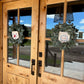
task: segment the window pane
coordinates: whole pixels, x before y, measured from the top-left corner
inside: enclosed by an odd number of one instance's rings
[[[79,41],[81,42],[76,42],[76,46],[75,46],[70,49],[66,51],[65,50],[64,65],[64,76],[70,77],[73,78],[80,80],[84,80],[84,42]],[[84,4],[82,4],[82,3],[77,5],[75,1],[73,5],[70,4],[72,3],[68,3],[68,10],[67,15],[70,11],[71,13],[70,18],[68,17],[70,16],[67,16],[68,20],[71,18],[73,17],[73,20],[70,20],[69,23],[73,23],[76,28],[78,29],[78,33],[76,34],[78,34],[78,38],[76,39],[83,39],[84,41]]]
[[[20,47],[20,52],[19,61],[19,65],[26,67],[30,67],[30,63],[31,51],[31,40],[25,39],[24,40]],[[24,9],[20,9],[20,23],[24,28],[25,32],[24,30],[24,36],[27,37],[31,37],[31,24],[32,16],[31,17],[32,12],[31,14],[32,10],[31,8],[22,8]]]
[[[8,40],[8,62],[10,63],[17,64],[17,46],[9,42],[10,37]],[[17,10],[11,10],[9,11],[8,12],[8,29],[12,24],[17,23]],[[8,32],[9,34],[9,31]]]
[[[31,37],[31,32],[32,20],[32,8],[22,8],[24,9],[20,9],[20,24],[26,27],[27,28],[26,31],[28,28],[28,35],[27,33],[26,37]]]
[[[19,23],[18,22],[17,18],[18,20],[17,15],[17,10],[9,10],[8,13],[8,25],[10,26],[15,23]]]
[[[61,71],[61,53],[60,49],[54,46],[52,41],[50,40],[49,40],[47,41],[46,42],[46,47],[45,62],[45,71],[48,72],[60,75]],[[55,29],[55,25],[61,23],[63,23],[63,4],[57,4],[53,5],[49,5],[47,8],[47,15],[46,30],[46,38],[50,38],[51,39],[52,36],[51,36],[53,32],[52,31],[54,27]]]
[[[30,67],[30,63],[31,51],[31,40],[24,40],[27,42],[23,45],[25,46],[20,46],[20,56],[19,59],[20,57],[19,64],[19,65],[27,67]]]

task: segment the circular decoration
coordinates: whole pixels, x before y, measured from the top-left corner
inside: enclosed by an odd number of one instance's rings
[[[61,49],[68,49],[74,46],[75,46],[76,42],[77,35],[78,29],[74,28],[76,27],[72,25],[74,24],[66,24],[68,23],[60,24],[59,22],[59,24],[55,26],[56,27],[52,29],[52,33],[53,32],[51,36],[52,41],[54,46]]]
[[[24,39],[24,34],[23,36],[24,31],[23,26],[19,24],[14,24],[11,26],[9,26],[9,31],[8,35],[9,39],[9,42],[15,44],[21,44],[22,43]]]
[[[12,31],[12,38],[16,40],[17,39],[19,39],[19,32],[17,31]]]
[[[59,39],[58,39],[61,43],[68,42],[69,42],[70,38],[70,35],[66,32],[59,32]]]

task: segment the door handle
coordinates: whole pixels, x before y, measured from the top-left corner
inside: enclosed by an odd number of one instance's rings
[[[42,61],[40,59],[38,62],[38,76],[41,77],[41,73]]]
[[[34,75],[35,73],[35,59],[32,59],[31,70],[31,74]]]

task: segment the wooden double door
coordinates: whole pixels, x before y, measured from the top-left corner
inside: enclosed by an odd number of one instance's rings
[[[63,19],[64,21],[62,22],[66,22],[67,5],[67,1],[69,2],[71,1],[73,2],[74,0],[15,0],[17,1],[6,2],[8,3],[3,3],[3,84],[83,84],[84,79],[82,79],[84,75],[82,77],[80,81],[80,77],[69,76],[69,75],[70,74],[75,72],[75,70],[74,70],[70,73],[69,74],[70,70],[69,71],[64,69],[64,64],[68,62],[65,62],[64,59],[64,51],[56,50],[57,48],[54,47],[51,41],[50,37],[52,32],[51,31],[54,26],[50,26],[54,24],[56,18],[54,18],[55,16],[56,11],[58,13],[62,12],[64,19]],[[25,42],[21,45],[15,45],[9,41],[9,27],[10,27],[15,23],[20,24],[25,28],[26,28],[27,33],[24,39]],[[62,9],[62,11],[60,11],[57,8],[61,8],[60,10]],[[69,64],[65,65],[68,66],[69,66]],[[64,73],[65,71],[65,75],[64,77]],[[84,3],[83,1],[82,5]],[[68,61],[70,60],[68,59],[67,59]],[[56,9],[58,10],[54,10]],[[80,72],[79,74],[81,74]],[[74,78],[76,79],[73,79]]]

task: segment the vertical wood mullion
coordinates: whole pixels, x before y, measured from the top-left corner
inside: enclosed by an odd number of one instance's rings
[[[64,69],[64,50],[62,49],[61,62],[61,77],[63,77]],[[67,0],[65,0],[64,5],[64,15],[63,22],[66,23],[67,11]]]
[[[2,36],[3,32],[2,34],[3,30],[2,32],[3,27],[2,29],[3,25],[2,27],[3,21],[2,23],[3,19],[2,17],[3,17],[2,13],[3,15],[2,10],[3,7],[1,6],[3,5],[1,1],[0,4],[0,41],[1,39],[0,44],[0,84],[2,84],[2,77],[3,73],[2,75],[3,71],[3,64],[2,66],[3,62],[2,64],[3,60],[2,58],[3,58],[2,54],[3,50],[2,48],[3,44],[2,42],[3,38]]]
[[[64,5],[64,15],[63,22],[66,23],[67,11],[67,0],[65,0]]]
[[[3,84],[6,84],[7,82],[7,75],[6,71],[7,59],[7,37],[6,39],[7,35],[7,11],[5,6],[4,5],[3,3],[3,24],[2,22],[3,26],[3,31],[4,29],[3,34],[3,49],[4,53],[3,54]],[[1,15],[1,11],[0,13]],[[0,4],[1,4],[1,3],[0,2]],[[1,7],[0,6],[0,8],[1,8]],[[4,25],[4,23],[5,23],[5,24]],[[0,27],[1,27],[1,26],[0,25]]]
[[[64,67],[64,50],[62,49],[61,61],[61,77],[63,77]]]
[[[42,76],[44,71],[45,65],[45,44],[46,30],[46,16],[47,12],[46,14],[47,10],[47,1],[45,0],[40,0],[40,7],[39,5],[40,11],[40,17],[39,30],[39,42],[40,40],[39,45],[39,52],[42,52],[42,57],[38,57],[38,60],[42,60],[42,67],[40,69],[41,76]],[[38,84],[42,84],[42,78],[44,77],[38,77]]]
[[[39,1],[41,0],[32,0],[32,28],[31,33],[32,31],[31,40],[31,47],[32,45],[31,50],[31,62],[33,58],[34,60],[35,58],[35,71],[34,69],[35,74],[33,75],[32,76],[30,72],[30,84],[37,84],[37,71],[38,73],[37,69],[38,71],[37,67],[38,63],[37,64],[38,58],[38,46],[39,46],[38,42],[38,38],[39,24]],[[31,71],[31,66],[30,69]],[[32,67],[32,64],[31,65]],[[32,80],[33,80],[33,81],[32,82]]]
[[[20,48],[19,50],[20,47],[18,43],[17,48],[17,65],[19,65],[19,52]],[[20,9],[18,7],[18,25],[20,22]]]

